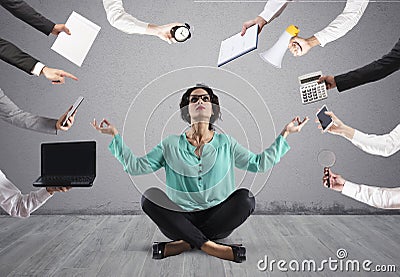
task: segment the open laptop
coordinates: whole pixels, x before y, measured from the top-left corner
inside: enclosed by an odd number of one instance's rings
[[[43,143],[41,145],[41,176],[33,184],[33,186],[40,187],[65,187],[69,186],[74,187],[88,187],[92,186],[96,175],[96,141],[82,141],[80,142]]]

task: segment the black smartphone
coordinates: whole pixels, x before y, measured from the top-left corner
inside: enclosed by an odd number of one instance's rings
[[[62,122],[62,126],[66,127],[68,125],[66,125],[69,118],[76,110],[84,99],[85,98],[81,96],[79,97],[78,98],[73,105],[72,109],[68,112],[66,117],[63,123]]]
[[[319,111],[318,111],[316,115],[322,127],[323,132],[325,132],[330,128],[333,123],[333,121],[331,117],[325,114],[326,110],[327,112],[328,110],[326,106],[327,105],[323,105]]]

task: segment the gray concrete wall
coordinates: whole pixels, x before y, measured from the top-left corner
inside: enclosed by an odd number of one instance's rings
[[[325,188],[321,184],[322,170],[316,159],[319,151],[327,148],[336,152],[337,162],[332,170],[357,183],[391,187],[399,186],[400,153],[388,158],[377,157],[364,153],[342,138],[326,134],[322,135],[313,121],[316,110],[324,103],[347,123],[365,132],[382,134],[390,131],[398,124],[400,98],[399,71],[384,80],[340,94],[335,90],[330,91],[327,101],[309,105],[301,105],[298,89],[297,76],[322,69],[324,74],[339,74],[366,64],[388,52],[400,37],[400,2],[371,2],[358,25],[344,37],[324,47],[317,47],[304,57],[296,58],[287,53],[280,71],[260,60],[258,54],[270,47],[289,24],[296,24],[301,28],[301,36],[307,37],[323,28],[343,10],[344,2],[321,2],[313,3],[300,1],[290,4],[281,16],[265,28],[259,38],[259,46],[257,50],[224,66],[223,71],[211,68],[202,75],[184,74],[184,79],[175,78],[175,83],[156,94],[164,86],[156,81],[137,98],[144,112],[131,111],[125,126],[127,143],[135,153],[142,154],[170,131],[179,132],[187,126],[175,115],[176,121],[163,133],[166,120],[177,111],[179,95],[172,95],[165,103],[161,103],[146,129],[146,140],[143,145],[144,126],[148,118],[146,111],[151,112],[164,97],[197,81],[202,81],[221,89],[221,106],[225,105],[224,121],[219,123],[223,131],[238,136],[238,140],[256,153],[274,140],[273,125],[278,133],[294,115],[307,116],[313,118],[300,134],[290,136],[288,140],[292,149],[273,170],[270,177],[247,175],[241,186],[248,186],[254,178],[254,187],[260,187],[267,180],[266,184],[257,195],[257,213],[382,213]],[[73,9],[102,27],[100,32],[82,67],[77,67],[50,49],[55,36],[47,37],[12,16],[1,7],[0,12],[1,37],[8,39],[49,66],[66,70],[78,76],[80,80],[76,82],[69,80],[63,86],[52,86],[46,79],[29,76],[4,62],[0,62],[0,84],[5,93],[23,109],[41,115],[57,117],[81,94],[87,99],[79,110],[74,127],[68,132],[50,136],[16,128],[4,122],[0,122],[1,137],[0,146],[0,169],[25,193],[33,190],[32,183],[38,176],[40,169],[40,143],[50,141],[94,140],[98,142],[98,171],[94,186],[90,189],[74,189],[67,193],[56,195],[36,213],[114,213],[134,213],[139,211],[140,193],[107,148],[111,138],[97,133],[88,123],[94,118],[107,118],[122,132],[125,117],[132,101],[149,82],[171,71],[187,67],[216,65],[220,42],[240,30],[243,22],[256,16],[263,9],[264,3],[197,3],[193,1],[124,1],[126,10],[141,19],[158,25],[176,21],[187,22],[193,27],[193,38],[184,44],[170,45],[154,37],[125,34],[111,27],[107,21],[101,1],[52,1],[32,0],[28,3],[55,22],[64,23]],[[143,176],[133,178],[141,190],[153,184],[154,176]],[[233,108],[235,104],[245,103],[262,128],[259,134],[248,111]],[[261,101],[255,91],[259,92],[269,109],[270,114],[260,106]],[[238,118],[244,129],[239,128],[234,116]],[[163,179],[163,171],[156,175]],[[223,74],[227,79],[216,79]]]

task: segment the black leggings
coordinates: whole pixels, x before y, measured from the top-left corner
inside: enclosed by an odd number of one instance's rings
[[[253,213],[255,206],[255,199],[249,190],[242,188],[235,191],[225,200],[216,206],[204,210],[191,212],[178,211],[182,209],[169,199],[165,193],[157,188],[150,188],[142,195],[141,204],[143,210],[155,223],[163,234],[172,240],[183,240],[189,243],[193,247],[200,249],[203,244],[208,241],[226,238]],[[157,204],[151,201],[151,199],[157,199]],[[158,205],[162,202],[162,206]]]

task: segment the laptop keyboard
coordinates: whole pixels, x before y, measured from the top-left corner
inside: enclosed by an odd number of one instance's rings
[[[81,183],[85,183],[89,182],[94,178],[87,176],[46,176],[41,178],[42,180],[42,182],[57,183],[77,183],[77,184]]]

